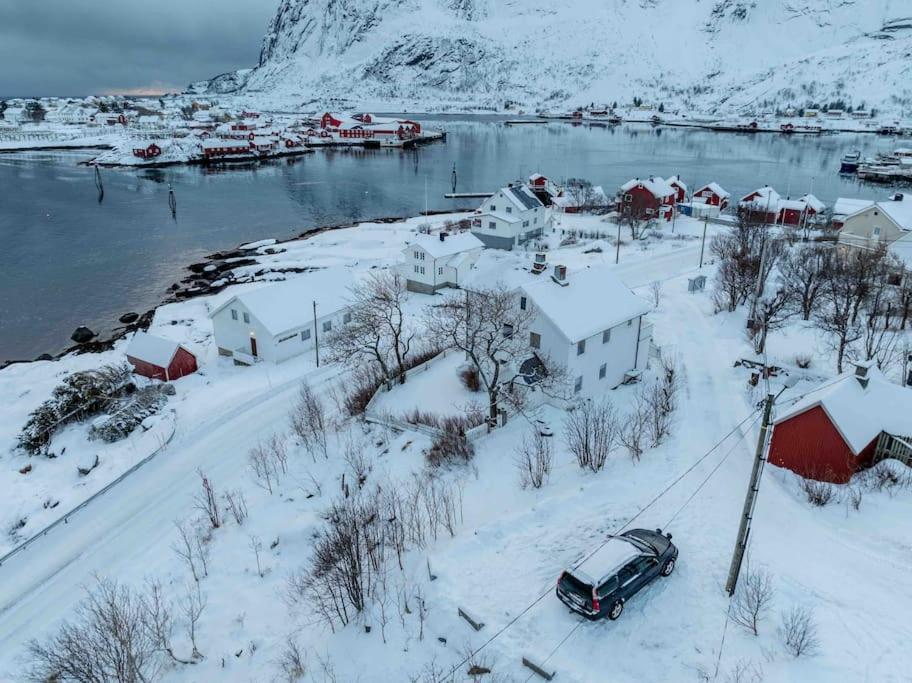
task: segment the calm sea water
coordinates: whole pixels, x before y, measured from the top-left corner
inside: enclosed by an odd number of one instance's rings
[[[455,163],[460,191],[492,190],[510,180],[537,171],[554,178],[585,177],[613,193],[618,185],[635,176],[680,174],[691,186],[715,180],[738,197],[766,182],[792,197],[811,191],[829,204],[838,196],[881,197],[886,189],[860,185],[837,174],[841,154],[855,148],[869,154],[894,148],[896,141],[870,136],[841,135],[816,138],[765,134],[749,136],[631,125],[613,128],[574,126],[563,123],[507,127],[500,120],[423,116],[449,131],[448,141],[411,151],[329,150],[292,160],[223,169],[180,167],[140,171],[102,170],[105,195],[99,204],[92,170],[77,165],[89,152],[0,154],[0,360],[28,358],[64,348],[73,329],[82,323],[99,332],[111,331],[122,312],[147,310],[162,300],[168,286],[183,277],[185,266],[206,254],[250,240],[288,236],[323,225],[388,216],[414,215],[424,209],[426,185],[430,209],[471,208],[474,203],[445,201]],[[178,205],[176,221],[171,218],[168,203],[168,183],[174,186]]]

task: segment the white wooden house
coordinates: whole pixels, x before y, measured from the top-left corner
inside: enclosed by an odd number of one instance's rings
[[[890,200],[875,202],[848,215],[843,218],[838,240],[841,246],[868,248],[876,248],[882,245],[889,245],[912,231],[912,196],[897,192]]]
[[[405,279],[409,290],[424,293],[433,293],[444,287],[459,287],[462,281],[477,261],[484,247],[482,241],[471,233],[462,233],[451,235],[442,232],[436,235],[418,234],[413,241],[403,249],[405,261],[400,267],[400,271]]]
[[[515,246],[540,235],[550,226],[550,214],[542,202],[526,185],[518,184],[502,188],[484,201],[472,218],[472,233],[488,247],[510,250]]]
[[[348,298],[355,279],[345,268],[310,272],[290,280],[246,290],[227,298],[210,312],[215,340],[220,355],[232,357],[238,362],[248,364],[263,360],[277,363],[313,350],[317,340],[323,339],[339,326],[347,324],[350,319]]]
[[[518,304],[522,309],[531,308],[535,314],[530,329],[529,345],[532,352],[565,368],[575,394],[590,397],[621,384],[634,373],[647,367],[651,347],[652,325],[644,318],[651,306],[627,288],[607,267],[592,268],[568,275],[564,266],[556,266],[554,276],[520,288]]]

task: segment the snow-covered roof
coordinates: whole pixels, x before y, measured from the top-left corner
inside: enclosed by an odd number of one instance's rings
[[[710,183],[697,190],[698,193],[704,190],[708,189],[714,194],[718,196],[722,199],[730,197],[730,193],[722,188],[719,184],[715,182]]]
[[[892,199],[887,201],[877,202],[877,206],[903,230],[907,231],[912,230],[912,195],[902,194],[900,200]]]
[[[637,296],[606,266],[567,274],[567,286],[560,286],[549,278],[522,288],[538,309],[551,320],[571,343],[575,343],[648,312],[651,308],[646,301]]]
[[[348,306],[351,286],[355,283],[355,276],[347,268],[333,268],[306,273],[288,280],[248,290],[230,297],[210,312],[210,318],[236,301],[242,305],[274,336],[313,322],[313,301],[317,304],[318,317],[334,314]]]
[[[887,249],[889,253],[897,258],[904,264],[906,268],[912,271],[912,230],[888,245]]]
[[[246,140],[237,140],[221,138],[213,139],[205,140],[200,143],[203,149],[234,148],[249,148],[249,142]]]
[[[780,200],[778,207],[783,210],[789,209],[787,210],[803,211],[806,205],[803,201],[799,200],[793,200],[787,199],[785,200]]]
[[[621,186],[621,191],[626,192],[638,186],[642,186],[650,192],[658,199],[663,199],[671,195],[675,195],[676,191],[672,188],[670,184],[660,177],[652,177],[645,179],[641,179],[637,178],[629,181]]]
[[[445,258],[463,252],[483,247],[484,243],[469,231],[448,236],[441,242],[439,235],[417,234],[411,246],[419,246],[434,259]]]
[[[800,201],[804,203],[812,210],[818,214],[826,209],[826,205],[814,195],[810,194],[806,194],[800,198]]]
[[[833,208],[834,215],[843,216],[847,216],[856,213],[873,205],[874,201],[865,199],[849,198],[840,197],[836,201]]]
[[[675,175],[668,178],[667,181],[669,185],[673,184],[681,188],[686,191],[688,188],[687,184],[681,179],[680,175]]]
[[[569,194],[563,194],[552,198],[552,204],[562,208],[576,207],[580,205],[579,201]],[[594,203],[608,203],[608,198],[602,186],[594,186],[592,189],[592,199]]]
[[[131,340],[126,351],[127,356],[144,361],[161,368],[167,368],[180,347],[178,342],[151,335],[141,331],[137,331]]]
[[[749,205],[760,208],[768,208],[772,211],[776,210],[781,200],[780,196],[771,186],[764,186],[744,196],[739,202],[743,205]]]
[[[822,408],[856,456],[883,431],[896,435],[908,435],[912,430],[912,390],[888,381],[876,366],[867,369],[868,381],[866,388],[857,378],[854,370],[843,374],[837,380],[825,383],[780,412],[775,419],[776,425],[817,406]]]
[[[521,220],[520,216],[513,214],[508,214],[504,212],[496,211],[490,211],[478,215],[481,217],[486,216],[490,216],[498,220],[503,221],[509,223],[515,223]]]
[[[617,570],[641,554],[638,548],[622,537],[614,537],[609,540],[590,557],[583,562],[571,572],[579,578],[592,579],[593,584]]]

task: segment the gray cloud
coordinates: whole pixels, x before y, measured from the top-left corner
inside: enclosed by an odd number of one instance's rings
[[[143,88],[151,86],[182,88],[189,82],[213,76],[226,71],[255,65],[266,25],[279,0],[91,0],[0,0],[0,96],[75,95]]]

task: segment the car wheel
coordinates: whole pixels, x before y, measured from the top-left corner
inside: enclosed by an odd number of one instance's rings
[[[619,600],[612,605],[608,613],[609,620],[617,620],[621,615],[623,611],[624,607],[623,602]]]
[[[671,575],[674,570],[676,562],[676,558],[672,558],[667,561],[663,567],[661,572],[662,576],[666,577]]]

